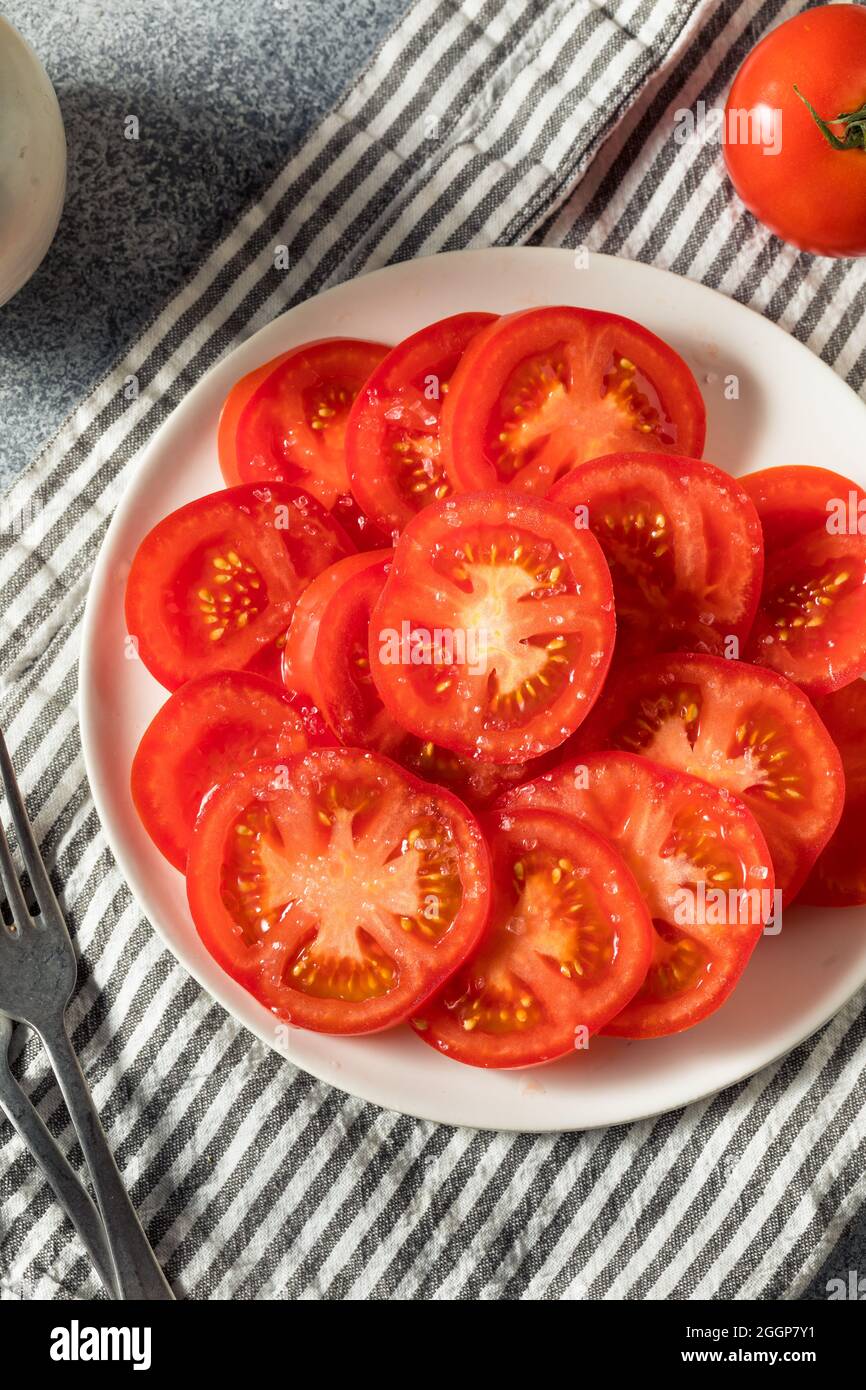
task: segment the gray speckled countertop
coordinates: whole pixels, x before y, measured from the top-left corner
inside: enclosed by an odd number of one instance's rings
[[[120,0],[8,0],[2,12],[39,53],[58,94],[68,141],[68,193],[56,240],[34,278],[0,312],[0,486],[4,486],[36,455],[66,417],[275,174],[289,154],[359,72],[409,5],[409,0],[184,0],[142,0],[131,6]],[[123,121],[131,113],[140,119],[139,141],[124,140]]]

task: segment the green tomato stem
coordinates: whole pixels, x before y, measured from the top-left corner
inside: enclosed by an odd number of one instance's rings
[[[815,123],[829,145],[836,150],[866,149],[866,103],[856,112],[842,113],[830,123],[820,117],[813,106],[794,83],[793,89],[809,111]],[[833,124],[837,125],[842,124],[845,128],[844,138],[840,138],[831,128]]]

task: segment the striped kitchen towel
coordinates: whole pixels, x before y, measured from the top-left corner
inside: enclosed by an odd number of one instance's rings
[[[284,309],[333,283],[383,263],[452,248],[521,242],[579,246],[652,262],[717,287],[783,324],[862,391],[866,374],[866,267],[802,255],[776,241],[743,212],[726,183],[718,146],[674,139],[676,111],[720,102],[741,58],[766,29],[804,6],[775,0],[418,0],[353,89],[65,426],[5,501],[0,588],[2,718],[82,956],[82,985],[72,1012],[75,1041],[133,1199],[179,1296],[195,1298],[796,1298],[806,1289],[863,1195],[866,1022],[862,996],[779,1064],[713,1098],[654,1120],[585,1134],[534,1136],[455,1130],[381,1111],[313,1080],[255,1042],[179,968],[138,910],[108,853],[84,776],[76,718],[77,654],[88,574],[110,515],[144,443],[217,357]],[[0,1293],[5,1298],[98,1296],[98,1284],[29,1158],[5,1123],[0,1125]],[[60,1143],[78,1164],[81,1156],[38,1047],[25,1042],[21,1074]],[[291,271],[274,270],[274,245],[287,245]]]

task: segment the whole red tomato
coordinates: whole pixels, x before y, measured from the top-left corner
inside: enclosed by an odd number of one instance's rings
[[[836,257],[866,255],[866,9],[854,3],[825,5],[797,15],[768,34],[747,57],[734,80],[726,108],[725,157],[731,181],[747,207],[777,235],[804,250]]]

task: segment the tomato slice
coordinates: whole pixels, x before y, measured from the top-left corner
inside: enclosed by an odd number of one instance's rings
[[[575,737],[574,750],[622,749],[689,773],[737,794],[750,809],[764,834],[773,862],[776,886],[792,901],[840,819],[844,794],[844,776],[838,752],[809,700],[793,683],[763,668],[703,655],[679,654],[652,658],[623,669],[608,682],[591,715]]]
[[[574,816],[608,838],[618,848],[641,890],[654,925],[653,960],[643,985],[629,1004],[602,1031],[619,1037],[646,1038],[680,1032],[707,1017],[724,1002],[740,977],[773,909],[774,875],[767,846],[753,815],[740,800],[702,780],[626,752],[601,752],[584,756],[508,793],[499,807],[507,813],[523,809],[554,810]]]
[[[525,761],[558,746],[582,721],[600,689],[610,660],[615,630],[610,575],[599,545],[588,531],[577,529],[565,509],[537,499],[518,500],[506,491],[466,495],[429,506],[410,522],[397,543],[391,568],[370,622],[369,655],[373,678],[387,712],[409,732],[468,756],[499,762]]]
[[[125,593],[126,624],[147,669],[164,685],[172,690],[190,679],[222,669],[243,669],[276,645],[288,627],[296,600],[313,575],[354,549],[344,531],[320,505],[300,489],[281,484],[239,487],[214,493],[183,506],[159,522],[143,540],[133,560]]]
[[[247,665],[245,669],[270,681],[280,683],[282,678],[283,656],[287,633],[282,631],[273,641],[268,643],[259,650],[256,655]]]
[[[866,535],[829,535],[817,529],[786,546],[768,551],[761,601],[745,657],[782,673],[812,696],[839,689],[866,672]]]
[[[845,777],[845,799],[841,819],[832,837],[821,853],[799,897],[800,902],[826,906],[846,906],[866,903],[866,843],[863,838],[866,821],[866,681],[856,680],[846,687],[816,700],[815,707],[840,753]]]
[[[287,687],[309,691],[334,737],[347,746],[368,748],[384,753],[424,780],[446,786],[475,809],[491,803],[502,791],[531,775],[528,763],[491,765],[467,758],[410,734],[386,711],[371,676],[368,649],[370,616],[381,594],[394,552],[386,550],[348,557],[334,564],[308,586],[295,608],[285,652],[283,677]]]
[[[751,630],[760,594],[763,566],[762,532],[755,508],[737,481],[713,465],[694,459],[651,453],[629,453],[601,458],[572,471],[551,490],[550,499],[574,511],[579,524],[588,525],[600,543],[612,573],[616,601],[618,661],[672,649],[690,649],[725,654],[730,637],[744,642]]]
[[[741,481],[754,500],[764,531],[766,562],[762,595],[749,646],[744,654],[747,659],[779,671],[814,696],[841,688],[866,672],[866,494],[856,483],[828,470],[810,467],[788,466],[748,475]]]
[[[218,453],[221,471],[227,486],[231,487],[239,485],[246,481],[240,473],[237,449],[237,430],[241,416],[248,403],[267,379],[292,353],[286,352],[268,361],[238,380],[232,388],[223,405],[218,424]]]
[[[184,869],[193,828],[204,795],[249,761],[298,753],[308,746],[302,718],[280,686],[247,672],[225,671],[191,680],[169,697],[145,731],[132,764],[131,795],[146,831],[166,858],[180,870]]]
[[[241,379],[231,391],[223,407],[218,434],[220,466],[227,484],[285,482],[306,489],[348,530],[356,544],[366,543],[366,533],[373,530],[351,496],[345,453],[345,433],[352,401],[388,349],[385,345],[359,340],[334,338],[308,343],[281,355]],[[380,536],[370,536],[374,544],[382,543]]]
[[[423,1040],[454,1060],[486,1068],[514,1068],[540,1064],[568,1054],[623,1010],[642,985],[651,964],[654,932],[637,883],[617,851],[598,834],[568,816],[545,811],[523,810],[490,815],[484,822],[492,852],[494,883],[492,916],[487,932],[475,953],[411,1021]]]
[[[488,852],[478,823],[454,796],[416,780],[385,758],[360,750],[317,749],[276,762],[249,765],[221,784],[205,802],[195,828],[186,871],[192,918],[205,945],[221,966],[278,1016],[295,1026],[328,1033],[365,1033],[391,1027],[421,1005],[460,964],[481,938],[488,914],[490,875]]]
[[[316,649],[330,631],[334,616],[334,599],[339,595],[344,599],[350,596],[363,612],[363,596],[372,582],[374,594],[380,593],[387,567],[393,558],[393,550],[383,549],[345,557],[324,570],[308,585],[295,608],[283,655],[282,678],[287,688],[307,691],[324,714],[324,702],[332,704],[335,721],[351,719],[351,713],[344,705],[344,698],[330,669],[325,673]],[[349,661],[357,664],[358,654],[344,649]],[[362,666],[367,666],[365,636]]]
[[[335,743],[334,735],[326,725],[316,704],[306,691],[287,688],[284,692],[284,696],[300,719],[308,747],[333,747]]]
[[[497,317],[489,313],[467,312],[441,320],[408,337],[386,355],[357,396],[350,415],[346,435],[346,454],[352,491],[360,507],[386,535],[400,531],[411,518],[429,502],[447,497],[451,491],[440,462],[439,420],[442,403],[450,388],[450,380],[469,342]]]
[[[502,485],[544,495],[563,473],[587,460],[623,450],[659,450],[698,458],[704,449],[706,423],[705,408],[697,383],[686,363],[662,340],[633,321],[617,315],[567,306],[530,309],[506,316],[478,334],[466,350],[454,375],[442,415],[442,442],[446,471],[455,491],[470,491]]]
[[[768,551],[778,549],[814,530],[827,530],[827,524],[833,517],[848,513],[852,506],[857,510],[861,501],[866,512],[866,493],[852,480],[830,470],[812,466],[789,465],[760,470],[743,476],[739,481],[753,502],[761,522]],[[862,526],[866,533],[866,515]]]

